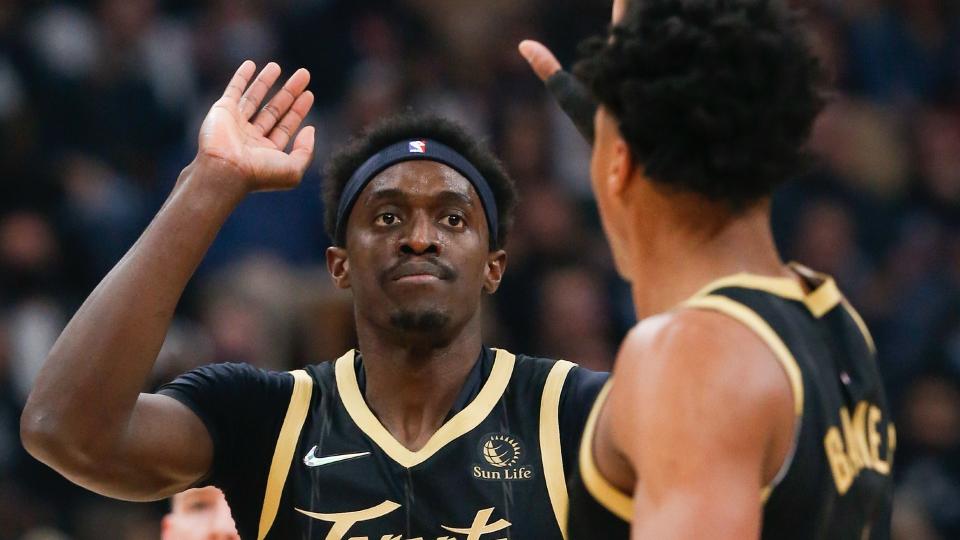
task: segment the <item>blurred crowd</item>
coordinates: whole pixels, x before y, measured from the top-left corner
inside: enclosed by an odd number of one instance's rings
[[[589,191],[587,147],[515,51],[520,38],[535,37],[550,45],[565,64],[574,60],[577,41],[606,27],[610,0],[124,0],[52,1],[1,0],[0,5],[0,539],[156,539],[167,502],[149,505],[114,502],[78,489],[23,453],[18,436],[19,412],[44,357],[71,314],[149,222],[195,150],[198,123],[242,59],[277,60],[288,74],[301,65],[310,69],[317,106],[308,122],[319,127],[316,159],[299,190],[250,196],[229,220],[188,289],[155,368],[152,388],[199,364],[237,360],[280,370],[335,358],[354,344],[350,296],[332,287],[324,265],[322,166],[330,152],[371,121],[404,108],[438,112],[459,120],[492,145],[518,183],[522,198],[505,282],[487,308],[487,343],[531,354],[566,358],[599,370],[609,368],[622,334],[634,323],[628,287],[616,278]],[[815,45],[838,88],[813,133],[811,169],[786,184],[775,199],[774,227],[783,255],[835,276],[873,331],[898,426],[895,539],[960,539],[960,0],[805,0]]]

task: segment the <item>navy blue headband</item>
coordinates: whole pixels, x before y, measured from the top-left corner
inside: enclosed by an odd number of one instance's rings
[[[413,160],[427,160],[442,163],[454,169],[466,178],[475,189],[481,201],[487,222],[492,246],[497,246],[498,218],[498,210],[496,200],[490,187],[483,175],[463,156],[451,148],[441,143],[427,139],[413,139],[392,144],[371,157],[354,172],[341,194],[338,208],[335,233],[337,240],[342,246],[345,240],[346,225],[351,211],[358,197],[370,180],[388,167],[401,162]]]

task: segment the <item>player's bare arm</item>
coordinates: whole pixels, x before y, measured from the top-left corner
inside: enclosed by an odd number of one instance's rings
[[[761,491],[777,474],[793,441],[794,415],[789,380],[770,349],[750,329],[719,313],[686,309],[648,319],[630,334],[622,349],[608,406],[609,429],[599,429],[599,444],[609,444],[625,456],[635,474],[633,481],[633,502],[632,539],[742,539],[759,537],[761,521]]]
[[[313,156],[314,128],[299,129],[314,100],[308,89],[309,73],[302,69],[294,73],[263,108],[261,104],[280,76],[280,67],[271,62],[257,76],[255,63],[247,61],[240,66],[219,100],[212,107],[200,128],[198,152],[194,161],[183,170],[169,198],[137,242],[88,297],[54,345],[30,395],[21,420],[21,437],[28,452],[75,482],[101,494],[129,500],[150,500],[169,496],[200,480],[208,472],[212,457],[212,440],[197,415],[171,397],[140,393],[154,364],[182,291],[225,220],[244,196],[253,191],[295,188]],[[292,138],[292,150],[285,151]]]

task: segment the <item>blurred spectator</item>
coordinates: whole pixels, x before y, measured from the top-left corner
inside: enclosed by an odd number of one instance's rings
[[[950,110],[933,109],[924,112],[917,123],[916,132],[919,174],[922,184],[918,186],[925,200],[932,209],[954,225],[960,224],[960,114]]]
[[[6,310],[0,317],[4,321],[13,392],[21,400],[25,399],[50,348],[65,324],[65,314],[59,304],[62,292],[59,273],[61,263],[58,241],[46,217],[34,211],[21,211],[0,217],[0,281],[3,285],[3,294]]]
[[[171,512],[163,517],[161,540],[240,540],[229,507],[222,492],[214,487],[208,487],[190,489],[173,496],[171,500]]]
[[[581,365],[593,370],[608,371],[612,368],[614,352],[611,342],[613,329],[602,276],[583,268],[556,269],[547,274],[540,285],[539,312],[535,314],[536,321],[550,321],[550,323],[541,325],[535,350],[540,354],[554,358],[573,358]]]
[[[899,497],[911,501],[919,507],[943,538],[960,538],[960,454],[960,386],[956,382],[938,375],[925,375],[915,381],[908,391],[899,425],[900,429],[898,455],[900,474]]]
[[[872,9],[866,9],[850,21],[849,57],[850,81],[853,90],[879,102],[901,106],[910,106],[918,103],[956,98],[958,70],[960,63],[960,37],[954,2],[931,0],[894,0],[889,2],[873,2]]]
[[[580,38],[602,31],[609,18],[610,0],[396,0],[166,1],[150,0],[45,1],[0,3],[0,540],[39,539],[158,538],[164,506],[116,503],[81,490],[26,456],[18,444],[18,414],[37,370],[70,313],[128,248],[161,204],[195,149],[198,122],[241,59],[277,60],[288,73],[300,65],[310,68],[317,107],[308,122],[319,128],[317,159],[298,190],[250,196],[228,220],[179,306],[151,379],[155,386],[196,365],[216,361],[246,361],[265,368],[284,370],[335,358],[355,344],[351,297],[333,287],[325,270],[321,170],[329,151],[375,118],[407,107],[436,111],[462,121],[492,144],[517,182],[522,195],[504,282],[486,312],[489,344],[564,358],[600,369],[610,366],[619,339],[633,322],[629,287],[617,278],[589,193],[589,149],[515,52],[520,37],[543,38],[568,65]],[[775,199],[774,226],[783,255],[834,275],[866,319],[874,335],[889,395],[899,414],[900,449],[896,463],[895,538],[960,538],[960,263],[960,4],[955,0],[801,0],[809,15],[814,47],[838,86],[811,136],[812,169],[786,185]]]

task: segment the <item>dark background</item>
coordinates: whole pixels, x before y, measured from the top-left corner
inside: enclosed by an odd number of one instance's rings
[[[0,539],[155,539],[165,504],[139,505],[109,501],[80,490],[25,455],[18,439],[19,410],[46,353],[73,311],[147,224],[194,153],[198,123],[242,59],[277,60],[289,75],[298,65],[310,68],[318,101],[310,122],[318,127],[317,157],[299,190],[251,196],[231,218],[190,286],[157,365],[153,386],[201,363],[238,360],[280,370],[337,357],[353,343],[350,297],[333,289],[325,271],[319,170],[330,151],[369,122],[405,107],[437,111],[462,121],[492,144],[520,185],[522,199],[504,287],[488,304],[488,343],[532,354],[560,357],[605,370],[633,319],[628,288],[615,276],[588,189],[588,148],[551,102],[514,48],[522,37],[539,37],[570,63],[578,40],[605,27],[610,15],[608,0],[307,0],[257,1],[115,0],[65,2],[0,0]],[[788,183],[775,198],[774,225],[783,256],[833,275],[873,329],[898,426],[896,539],[960,538],[960,113],[960,31],[957,0],[807,0],[816,45],[840,89],[818,123],[810,143],[819,160],[813,171]]]

